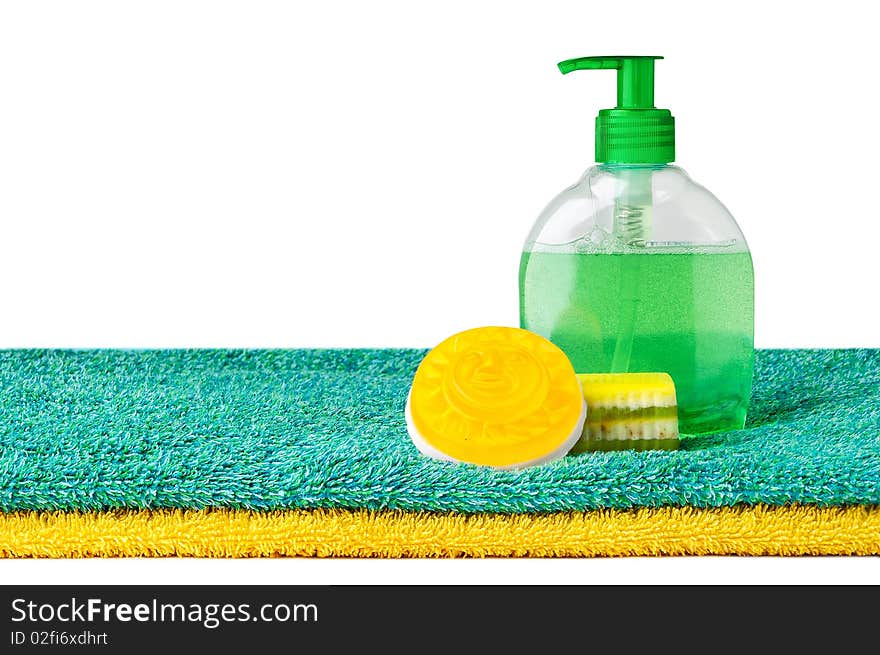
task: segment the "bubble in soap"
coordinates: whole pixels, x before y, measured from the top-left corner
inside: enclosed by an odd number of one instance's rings
[[[596,246],[600,246],[606,241],[608,237],[608,233],[601,228],[596,226],[588,233],[587,238]]]
[[[613,252],[617,243],[615,237],[610,233],[598,226],[593,226],[580,238],[574,241],[571,245],[577,254],[593,254]]]

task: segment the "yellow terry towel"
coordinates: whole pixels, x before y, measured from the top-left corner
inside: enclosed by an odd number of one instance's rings
[[[17,512],[0,514],[0,554],[4,557],[261,557],[284,556],[331,557],[567,557],[685,555],[880,555],[880,506],[821,507],[802,505],[775,507],[762,505],[702,509],[673,507],[538,514],[472,514],[353,510],[287,510],[264,512],[220,509],[200,510],[123,510],[100,512]]]

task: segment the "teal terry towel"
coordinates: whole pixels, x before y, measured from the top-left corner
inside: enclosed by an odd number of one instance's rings
[[[424,350],[110,351],[0,351],[0,507],[4,511],[28,509],[201,508],[212,506],[257,509],[326,507],[484,512],[529,512],[668,505],[717,506],[745,503],[880,504],[880,350],[759,351],[752,404],[746,430],[687,439],[680,451],[589,453],[523,471],[499,471],[421,458],[407,437],[402,413],[408,388]]]

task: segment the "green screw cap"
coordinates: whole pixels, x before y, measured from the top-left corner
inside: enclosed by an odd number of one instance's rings
[[[674,118],[669,110],[654,108],[654,61],[663,57],[651,56],[614,56],[610,57],[586,57],[567,60],[557,64],[563,75],[576,70],[617,70],[617,106],[613,109],[601,109],[596,119],[595,160],[600,163],[639,164],[665,164],[675,160]]]

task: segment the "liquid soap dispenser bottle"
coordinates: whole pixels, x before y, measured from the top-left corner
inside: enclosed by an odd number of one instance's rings
[[[567,354],[577,372],[668,372],[675,381],[681,432],[693,434],[743,428],[751,390],[754,354],[753,341],[754,288],[752,259],[742,233],[728,210],[712,194],[671,163],[675,160],[674,120],[669,110],[654,107],[654,65],[659,56],[582,57],[559,63],[560,71],[608,69],[617,70],[617,107],[600,111],[596,120],[595,165],[588,169],[577,183],[560,193],[543,211],[527,238],[520,264],[520,319],[522,327],[549,338]]]

